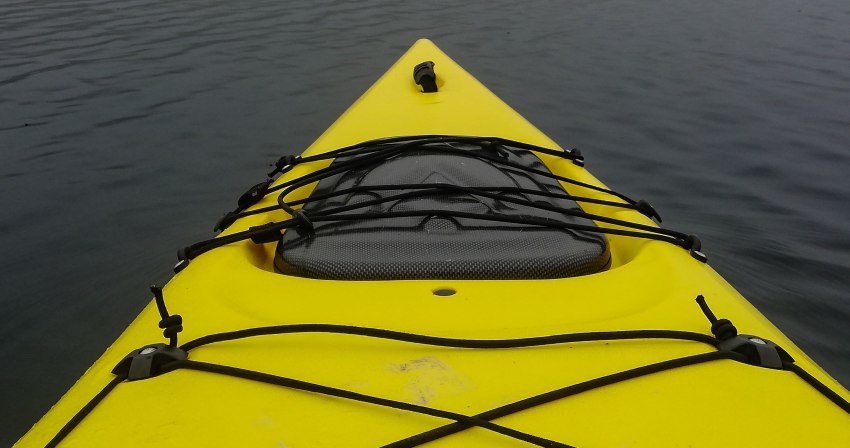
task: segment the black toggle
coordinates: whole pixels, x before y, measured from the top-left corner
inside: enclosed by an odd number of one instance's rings
[[[663,222],[659,214],[649,202],[645,200],[640,200],[635,203],[636,209],[638,211],[649,218],[654,219],[658,222]]]
[[[268,187],[273,180],[268,178],[266,181],[255,185],[248,189],[238,200],[238,206],[239,210],[244,210],[260,201],[264,197],[268,190]]]
[[[112,373],[118,375],[126,375],[127,380],[131,381],[145,379],[157,376],[162,373],[161,369],[164,365],[174,361],[187,360],[187,354],[184,350],[164,344],[160,343],[158,344],[152,344],[132,351],[126,356],[113,368]]]
[[[415,66],[413,72],[413,77],[416,84],[421,85],[424,93],[433,93],[439,91],[436,82],[436,74],[434,70],[435,64],[431,61],[426,61]]]
[[[270,166],[274,166],[274,169],[268,173],[268,177],[272,178],[275,174],[280,173],[282,174],[288,171],[297,164],[301,157],[297,155],[284,155],[277,161],[273,164],[270,164]]]

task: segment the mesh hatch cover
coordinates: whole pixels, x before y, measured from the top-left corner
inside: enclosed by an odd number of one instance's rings
[[[602,234],[575,230],[556,229],[530,225],[487,221],[456,217],[418,216],[314,223],[314,236],[295,228],[284,233],[276,248],[275,267],[282,274],[323,279],[356,280],[434,279],[534,279],[557,278],[591,274],[607,269],[610,263],[610,254],[607,241]],[[370,165],[350,170],[321,180],[313,191],[314,195],[360,186],[442,183],[470,187],[517,187],[560,193],[565,192],[555,180],[467,155],[415,149]],[[402,199],[353,210],[342,214],[394,212],[414,210],[444,210],[553,219],[594,226],[590,220],[461,192],[441,192],[431,195]],[[409,190],[385,190],[381,191],[357,192],[308,203],[303,207],[307,213],[399,194]],[[525,150],[511,149],[506,152],[508,159],[539,170],[549,170],[534,154]],[[563,208],[579,209],[576,203],[566,199],[508,193],[502,193]],[[474,145],[469,151],[483,151]],[[334,164],[346,160],[341,157]]]

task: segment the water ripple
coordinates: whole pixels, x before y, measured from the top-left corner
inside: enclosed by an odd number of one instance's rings
[[[850,130],[849,6],[838,0],[805,3],[777,0],[767,9],[739,1],[628,2],[623,0],[400,2],[386,0],[252,1],[76,0],[0,1],[0,156],[0,208],[1,282],[9,293],[0,298],[2,357],[13,366],[0,374],[12,410],[3,409],[0,444],[6,446],[54,402],[148,300],[143,288],[154,277],[167,278],[174,247],[208,236],[207,229],[268,163],[271,154],[300,152],[415,39],[428,36],[562,145],[582,146],[595,173],[616,188],[652,201],[670,226],[700,234],[716,268],[841,381],[850,385],[850,348],[834,342],[850,338],[850,257],[850,181]],[[61,327],[63,339],[48,346],[36,341]],[[70,360],[65,344],[92,349]],[[109,323],[112,333],[95,331],[92,322]],[[53,383],[45,385],[40,372],[50,367]]]

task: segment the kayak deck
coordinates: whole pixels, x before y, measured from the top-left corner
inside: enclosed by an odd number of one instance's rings
[[[609,235],[611,265],[608,271],[570,278],[497,281],[451,280],[333,281],[283,275],[274,270],[275,245],[244,241],[216,248],[193,259],[163,290],[169,311],[184,316],[182,343],[216,333],[287,324],[349,325],[450,338],[505,339],[576,333],[637,330],[677,330],[710,335],[710,323],[693,298],[702,293],[717,316],[731,320],[741,332],[771,340],[787,351],[799,365],[846,400],[850,395],[769,322],[709,266],[691,257],[686,250],[664,242]],[[470,416],[561,388],[659,362],[717,352],[713,346],[695,341],[648,339],[579,342],[524,348],[486,349],[440,347],[342,334],[301,333],[253,337],[204,345],[190,351],[190,361],[231,366]],[[645,446],[834,446],[850,439],[850,416],[792,372],[759,367],[726,358],[660,372],[597,388],[495,419],[499,425],[578,447]],[[383,446],[453,422],[447,419],[211,373],[183,368],[151,378],[118,384],[62,442],[61,446],[257,446],[280,447]],[[552,149],[560,148],[430,43],[420,40],[303,154],[308,156],[383,137],[432,134],[496,136]],[[162,340],[156,303],[151,303],[62,399],[17,445],[43,446],[114,377],[112,370],[129,352]],[[430,442],[428,446],[498,447],[529,446],[524,442],[485,429],[473,428]],[[559,157],[539,155],[552,173],[604,188],[586,169]],[[434,60],[439,92],[424,95],[410,77],[412,66]],[[290,217],[279,210],[238,219],[222,236]],[[585,211],[652,226],[654,222],[635,210],[613,210],[594,204],[581,204]],[[300,164],[276,181],[283,182],[328,166],[330,160]],[[606,194],[562,182],[567,193],[605,199]],[[253,206],[259,208],[276,204],[272,194]],[[291,200],[307,197],[312,186],[292,193]],[[441,289],[455,291],[449,296],[434,294]]]

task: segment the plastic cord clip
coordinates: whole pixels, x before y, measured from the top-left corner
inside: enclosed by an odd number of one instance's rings
[[[179,249],[177,255],[178,261],[173,268],[174,272],[178,273],[187,267],[193,257],[190,248],[187,246]]]
[[[687,249],[692,257],[703,263],[707,263],[707,256],[701,250],[701,242],[699,238],[695,235],[688,235],[684,242],[684,248]]]
[[[745,363],[772,369],[784,370],[784,363],[793,363],[794,359],[783,349],[771,341],[753,335],[739,334],[736,328],[729,319],[718,319],[709,307],[703,295],[697,295],[696,301],[707,318],[711,323],[711,332],[719,342],[718,349],[722,351],[730,351],[739,353],[745,356]]]
[[[240,196],[237,202],[239,210],[244,210],[260,201],[264,197],[267,192],[268,187],[274,179],[267,179],[267,180],[253,186]]]
[[[749,364],[767,368],[783,370],[783,362],[794,362],[794,359],[783,349],[771,341],[752,335],[740,334],[720,342],[718,349],[723,350],[732,351],[740,353],[746,356],[747,362]]]
[[[235,222],[237,218],[237,214],[232,211],[229,211],[222,216],[216,223],[213,230],[214,232],[223,231]]]
[[[569,150],[565,151],[568,159],[572,160],[573,164],[578,165],[576,166],[584,167],[585,165],[584,157],[581,152],[578,148],[572,148]]]
[[[274,169],[268,173],[268,177],[273,177],[275,174],[280,173],[282,174],[288,171],[297,164],[301,157],[297,155],[285,155],[281,157],[274,164],[270,164],[270,166],[274,166]]]
[[[308,217],[305,211],[301,209],[293,211],[292,216],[296,221],[298,226],[297,229],[304,230],[309,237],[313,237],[315,234],[315,229],[312,221]]]
[[[658,223],[663,222],[659,214],[649,202],[645,200],[638,200],[635,204],[636,210],[651,219],[655,219]]]

